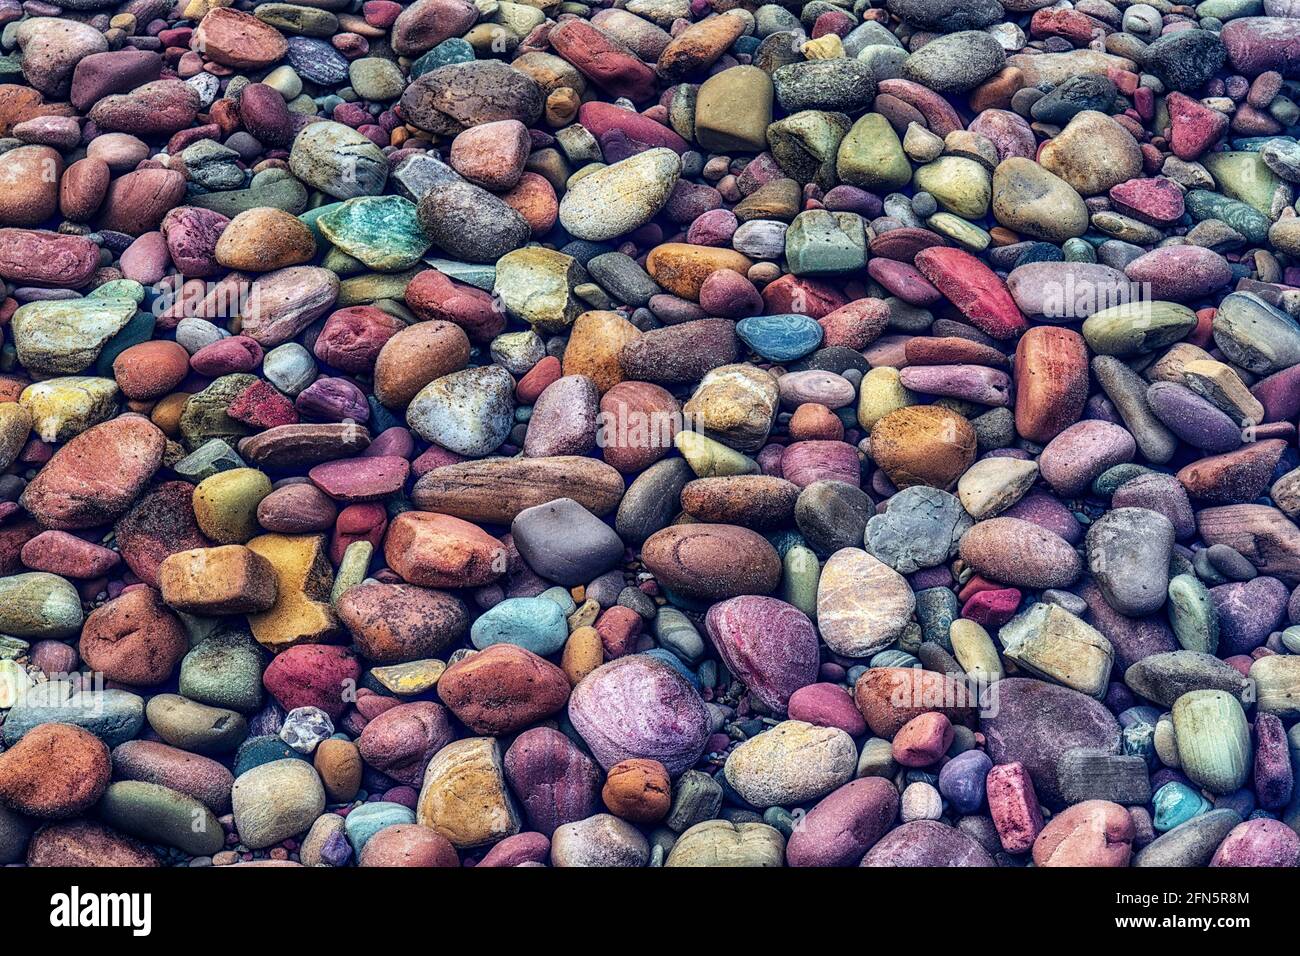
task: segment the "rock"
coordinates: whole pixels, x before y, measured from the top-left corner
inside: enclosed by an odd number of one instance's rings
[[[598,814],[583,820],[569,823],[557,828],[552,837],[551,864],[558,867],[637,867],[646,865],[649,858],[649,844],[645,837],[632,825],[609,814]]]
[[[754,597],[737,597],[713,606],[706,617],[706,625],[710,639],[728,667],[766,707],[778,713],[785,710],[791,695],[801,687],[813,683],[817,675],[816,637],[811,623],[804,614],[790,605],[772,598]]]
[[[1114,718],[1102,704],[1074,690],[1027,678],[1006,678],[993,685],[990,692],[998,708],[996,714],[981,718],[980,725],[987,738],[989,755],[997,764],[1019,761],[1028,772],[1038,793],[1053,805],[1059,805],[1062,799],[1059,772],[1060,763],[1066,754],[1077,748],[1103,753],[1120,753],[1119,727]]]
[[[161,464],[165,440],[163,434],[147,420],[138,416],[126,416],[88,428],[61,448],[22,493],[21,504],[47,527],[69,530],[91,527],[111,521],[125,512]]]
[[[566,736],[547,727],[536,727],[521,733],[505,754],[505,773],[513,791],[519,795],[528,826],[550,837],[559,827],[590,817],[600,807],[597,796],[600,773],[595,763]]]
[[[191,44],[209,59],[228,67],[240,70],[257,70],[273,64],[284,57],[288,51],[287,41],[278,30],[254,16],[225,7],[213,7],[203,17],[194,31]]]
[[[568,717],[606,770],[626,758],[656,759],[675,775],[692,766],[703,752],[708,733],[707,714],[697,692],[672,667],[645,655],[635,654],[606,663],[585,677],[574,689],[568,704]]]
[[[521,831],[521,819],[506,785],[499,746],[493,737],[473,737],[451,743],[441,749],[429,763],[421,790],[417,813],[417,822],[442,834],[459,850],[497,842]]]
[[[1168,586],[1168,557],[1174,544],[1174,528],[1167,518],[1157,512],[1144,508],[1115,508],[1089,528],[1087,539],[1088,566],[1109,604],[1122,614],[1140,616],[1156,611],[1164,604]]]
[[[392,706],[367,722],[357,742],[358,749],[365,763],[405,785],[419,787],[432,757],[452,741],[455,735],[446,708],[427,700]]]
[[[171,846],[189,855],[204,856],[218,852],[224,844],[224,832],[216,817],[198,800],[161,785],[137,781],[120,781],[109,785],[99,804],[99,814],[108,824],[148,843]]]
[[[918,820],[905,824],[886,835],[866,854],[860,865],[866,867],[891,866],[956,866],[985,867],[994,865],[991,857],[975,840],[962,831],[933,820]]]
[[[776,588],[780,575],[780,561],[770,544],[752,531],[733,525],[696,524],[670,527],[655,533],[642,545],[642,561],[663,585],[685,596],[705,600],[714,600],[746,594],[767,594]]]
[[[361,134],[342,124],[333,122],[307,124],[294,139],[289,158],[289,167],[295,176],[307,184],[338,199],[345,199],[378,194],[383,191],[388,171],[387,163],[378,148]]]
[[[759,807],[790,805],[821,797],[848,782],[853,776],[857,754],[851,738],[841,730],[788,720],[747,741],[729,754],[724,769],[728,783],[748,802]]]
[[[1033,851],[1035,865],[1044,867],[1061,866],[1098,866],[1121,867],[1128,865],[1135,836],[1133,820],[1123,806],[1103,800],[1088,800],[1072,806],[1051,819],[1035,841]]]
[[[338,600],[336,607],[339,618],[348,629],[361,655],[371,661],[381,664],[394,664],[434,657],[463,637],[468,631],[469,618],[464,604],[453,595],[412,585],[369,583],[347,589]]]
[[[1011,585],[1038,588],[1067,587],[1076,580],[1082,569],[1082,560],[1066,541],[1047,529],[1019,518],[1001,516],[976,523],[961,540],[960,551],[961,557],[980,572],[994,579]]]
[[[563,707],[569,697],[569,683],[561,670],[524,648],[504,643],[497,644],[452,665],[441,677],[438,684],[439,695],[453,713],[476,734],[505,735],[543,719]]]
[[[559,213],[561,225],[577,238],[600,242],[630,232],[649,221],[663,207],[677,182],[681,167],[679,156],[671,149],[656,147],[584,176],[567,191],[561,201]]]
[[[47,723],[34,728],[0,756],[0,801],[14,811],[42,819],[63,819],[79,815],[97,802],[108,786],[111,770],[108,748],[95,736],[82,728],[67,724]]]
[[[78,648],[81,658],[87,665],[110,679],[131,685],[148,686],[162,683],[169,678],[188,649],[188,641],[181,622],[165,608],[157,593],[150,588],[136,588],[99,607],[86,618]]]
[[[673,845],[664,865],[670,867],[739,866],[777,867],[781,865],[784,849],[784,841],[779,831],[762,823],[734,823],[724,820],[709,820],[696,824],[683,832]]]
[[[495,450],[505,441],[513,420],[513,401],[514,379],[500,366],[488,366],[458,371],[434,380],[417,393],[407,408],[407,422],[421,437],[462,455],[485,455]]]
[[[326,798],[319,776],[310,764],[303,760],[285,759],[270,762],[254,768],[236,778],[232,791],[232,804],[236,831],[244,844],[255,849],[271,846],[283,840],[305,832],[316,818],[324,811]]]

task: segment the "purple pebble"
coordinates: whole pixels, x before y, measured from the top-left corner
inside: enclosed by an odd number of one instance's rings
[[[971,750],[958,755],[944,765],[939,774],[938,787],[941,794],[952,806],[955,811],[962,814],[971,814],[977,812],[984,802],[986,776],[993,765],[991,759],[983,751]]]

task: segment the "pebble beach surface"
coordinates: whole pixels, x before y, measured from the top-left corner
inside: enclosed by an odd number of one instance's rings
[[[1295,866],[1300,856],[1300,321],[1300,4],[1293,0],[1110,3],[1106,0],[818,0],[762,5],[744,0],[301,0],[0,0],[0,864],[19,866]]]

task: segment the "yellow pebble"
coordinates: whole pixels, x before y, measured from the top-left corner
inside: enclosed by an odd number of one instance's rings
[[[807,60],[824,60],[840,58],[844,58],[846,54],[840,37],[833,33],[828,33],[814,40],[810,40],[803,45],[801,51]]]
[[[602,641],[595,627],[580,627],[571,633],[564,647],[561,660],[561,667],[572,686],[576,686],[581,680],[604,662],[604,654]]]

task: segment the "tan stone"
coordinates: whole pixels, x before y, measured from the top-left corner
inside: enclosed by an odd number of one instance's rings
[[[729,269],[745,276],[752,264],[749,258],[731,249],[693,245],[684,243],[666,243],[655,247],[647,257],[646,268],[651,277],[669,292],[692,301],[698,301],[700,287],[708,276],[721,269]]]
[[[178,552],[167,557],[159,567],[158,580],[164,603],[176,610],[203,615],[242,614],[267,611],[277,602],[276,571],[264,557],[241,545],[233,544],[211,548],[201,548]]]
[[[683,410],[689,421],[707,436],[745,453],[757,452],[765,443],[780,404],[779,389],[775,378],[763,369],[747,364],[733,364],[714,369],[707,373]]]
[[[619,360],[619,355],[624,345],[642,337],[641,331],[619,313],[608,311],[590,311],[582,313],[575,321],[563,356],[563,372],[565,376],[582,375],[592,379],[602,395],[625,379]]]
[[[332,567],[326,553],[326,538],[322,535],[295,535],[267,534],[251,539],[246,546],[269,562],[278,586],[277,600],[266,612],[249,615],[249,625],[255,639],[269,650],[278,651],[303,643],[322,643],[333,637],[341,627],[329,602],[333,578]]]
[[[442,834],[459,850],[497,842],[521,831],[521,818],[505,782],[501,751],[497,739],[490,737],[472,737],[452,742],[437,752],[427,766],[417,806],[417,822]]]

